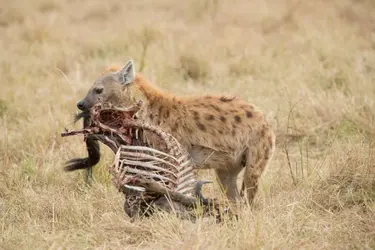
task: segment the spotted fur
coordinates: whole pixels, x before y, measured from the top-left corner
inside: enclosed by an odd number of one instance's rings
[[[202,169],[215,169],[218,178],[229,200],[236,200],[240,197],[236,182],[239,173],[244,168],[243,190],[247,195],[248,202],[252,203],[257,190],[260,177],[272,157],[275,147],[275,136],[262,111],[255,106],[237,97],[231,97],[211,95],[201,96],[179,96],[163,90],[145,78],[142,74],[134,72],[134,63],[130,60],[123,69],[114,67],[110,71],[117,70],[116,72],[110,72],[99,78],[94,84],[84,100],[100,100],[104,102],[117,102],[122,101],[125,106],[131,99],[131,91],[123,91],[134,84],[139,89],[145,98],[145,101],[137,115],[141,119],[150,124],[159,126],[164,131],[171,134],[188,150],[197,166]],[[105,95],[98,96],[94,90],[99,87],[104,88]],[[89,109],[91,104],[83,108]]]

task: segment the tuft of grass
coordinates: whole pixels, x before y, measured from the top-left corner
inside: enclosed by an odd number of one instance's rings
[[[189,6],[190,8],[190,13],[192,17],[192,20],[196,21],[199,20],[209,17],[214,20],[216,16],[220,9],[220,0],[203,0],[201,1],[193,1],[191,5]]]
[[[13,24],[19,24],[23,23],[25,18],[25,14],[22,9],[16,7],[12,7],[10,8],[0,9],[0,26],[5,27],[9,26]]]
[[[86,21],[92,20],[103,21],[107,20],[110,17],[110,13],[106,10],[102,8],[95,8],[97,9],[92,9],[87,13],[84,15],[83,20]]]
[[[258,66],[257,68],[256,62],[255,62],[250,59],[246,58],[242,58],[240,59],[232,62],[228,65],[229,69],[229,73],[235,77],[248,76],[249,76],[260,73],[260,70]]]
[[[191,79],[197,81],[201,81],[207,78],[209,73],[209,63],[200,57],[192,55],[186,54],[184,54],[180,56],[180,61],[179,59],[182,74],[185,79]]]
[[[332,162],[327,178],[314,188],[312,195],[312,201],[328,211],[333,212],[339,210],[349,209],[353,207],[357,207],[369,213],[374,213],[375,191],[375,146],[374,142],[368,142],[356,143],[356,147],[349,146],[341,153],[336,153],[337,160]]]
[[[136,43],[140,44],[141,46],[141,51],[139,61],[139,71],[142,72],[146,66],[146,62],[147,54],[149,48],[153,43],[162,38],[162,36],[161,32],[150,26],[144,26],[139,33],[135,33],[135,37]]]
[[[4,116],[8,110],[8,106],[5,101],[0,99],[0,117]]]
[[[118,37],[114,37],[103,39],[99,41],[90,41],[83,45],[82,44],[81,50],[82,50],[81,54],[85,63],[86,60],[94,59],[105,60],[108,58],[112,58],[120,55],[124,55],[128,54],[131,46],[130,39],[126,36],[120,36]]]
[[[30,43],[41,43],[49,39],[50,37],[50,32],[46,26],[40,25],[36,25],[38,26],[29,26],[29,29],[25,29],[22,35],[22,38],[25,42]]]
[[[39,5],[38,7],[41,12],[48,12],[57,11],[61,10],[61,6],[58,2],[54,1],[42,1]]]

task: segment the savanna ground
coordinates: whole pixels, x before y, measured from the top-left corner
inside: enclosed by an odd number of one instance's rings
[[[260,0],[128,1],[22,0],[2,1],[0,7],[0,227],[0,249],[124,249],[128,248],[179,249],[375,249],[375,3],[371,0],[294,1],[290,0]],[[193,222],[179,220],[172,214],[161,214],[132,224],[122,210],[123,197],[112,185],[106,169],[114,156],[103,146],[104,156],[95,171],[96,181],[91,188],[85,185],[83,172],[64,173],[62,163],[71,158],[87,155],[81,137],[60,138],[65,126],[79,128],[81,124],[71,125],[76,102],[85,95],[94,80],[111,63],[124,64],[130,58],[134,59],[137,69],[164,88],[180,94],[232,93],[260,106],[265,112],[277,135],[277,148],[273,159],[262,179],[254,208],[241,210],[241,220],[215,224],[213,220]],[[222,197],[216,184],[205,188],[204,193],[210,197]],[[202,178],[213,179],[212,171],[201,171]]]

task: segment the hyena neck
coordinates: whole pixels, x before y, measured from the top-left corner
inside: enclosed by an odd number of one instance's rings
[[[141,74],[137,73],[135,80],[136,85],[138,88],[146,98],[149,103],[155,103],[155,104],[163,102],[167,102],[171,101],[176,98],[174,95],[163,90],[156,85],[152,83],[148,80]]]
[[[176,115],[184,113],[186,108],[183,104],[182,98],[163,90],[156,85],[147,80],[146,78],[139,74],[137,74],[135,81],[138,88],[142,93],[146,99],[145,104],[141,109],[140,113],[142,117],[153,124],[158,125],[162,123],[168,123],[172,119],[176,117]]]

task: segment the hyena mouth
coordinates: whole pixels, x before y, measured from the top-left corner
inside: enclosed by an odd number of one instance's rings
[[[115,154],[115,160],[109,170],[112,177],[112,181],[119,191],[125,194],[124,210],[131,217],[142,215],[151,215],[154,209],[163,209],[175,212],[175,207],[183,207],[182,216],[194,214],[192,210],[197,204],[197,198],[204,205],[208,213],[213,212],[219,215],[219,204],[214,200],[204,198],[201,193],[201,186],[208,182],[196,180],[196,169],[191,157],[173,136],[163,131],[158,127],[147,124],[135,118],[135,113],[140,109],[141,103],[135,105],[125,109],[109,107],[104,107],[100,104],[95,105],[90,112],[90,125],[81,130],[62,133],[62,136],[81,134],[95,138],[110,148]]]
[[[81,112],[75,115],[75,122],[82,118],[84,118],[84,129],[61,133],[63,137],[71,135],[83,134],[85,138],[89,137],[100,141],[111,149],[115,154],[121,145],[141,145],[149,146],[147,138],[142,134],[143,130],[138,128],[133,124],[135,121],[134,115],[140,108],[141,102],[125,109],[115,108],[110,104],[97,104],[90,110]]]

